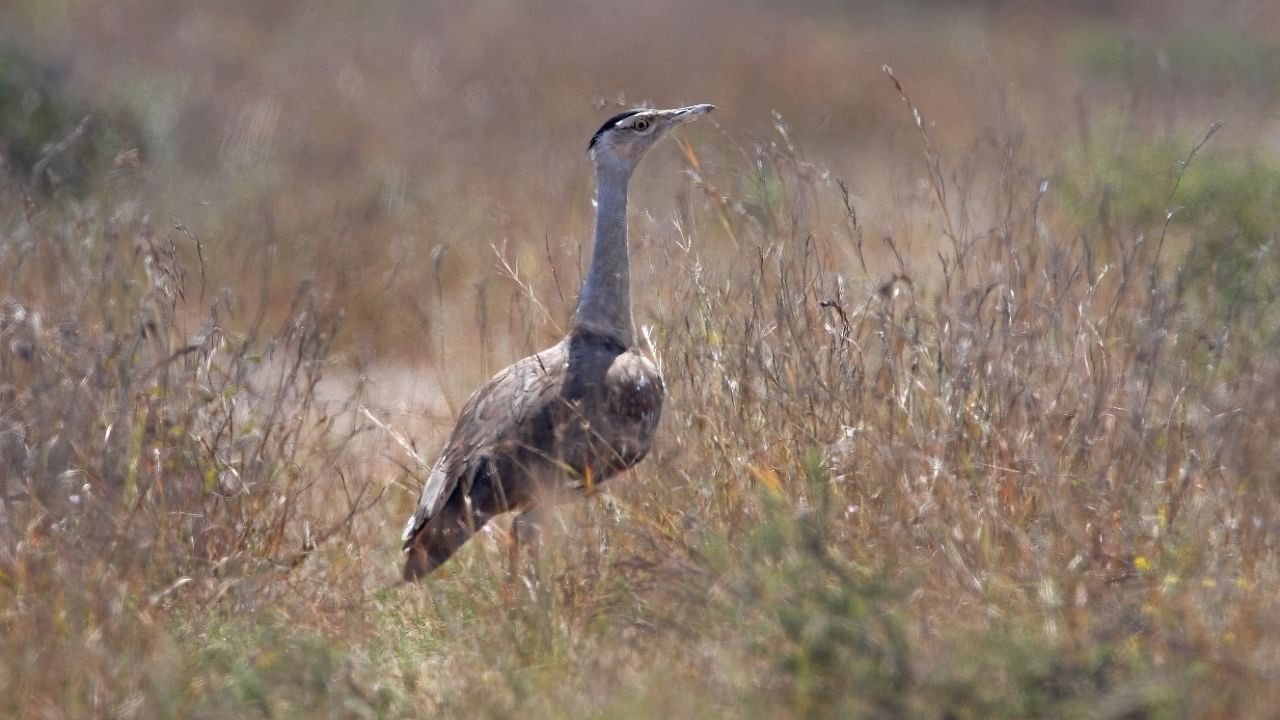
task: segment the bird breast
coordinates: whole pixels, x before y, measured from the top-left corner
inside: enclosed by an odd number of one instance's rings
[[[606,406],[615,426],[611,443],[625,467],[631,467],[647,453],[660,418],[665,392],[664,381],[655,365],[636,351],[627,351],[618,355],[609,367],[605,381],[607,392]]]

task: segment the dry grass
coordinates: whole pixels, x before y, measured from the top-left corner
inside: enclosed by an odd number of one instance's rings
[[[1264,717],[1275,707],[1280,587],[1275,281],[1280,163],[1270,145],[1276,96],[1254,61],[1274,54],[1277,19],[1260,7],[1228,45],[1190,42],[1183,29],[1209,22],[1194,3],[1135,3],[1134,17],[1086,17],[1087,9],[955,10],[768,6],[633,9],[611,52],[648,61],[624,63],[580,37],[612,19],[593,5],[339,8],[308,12],[280,3],[16,5],[25,56],[65,60],[63,75],[22,74],[63,109],[43,121],[43,175],[0,175],[0,714],[18,717],[447,716]],[[470,546],[429,584],[394,586],[397,531],[432,451],[469,388],[503,363],[554,338],[573,304],[589,217],[583,144],[593,97],[717,102],[722,112],[654,157],[638,179],[633,226],[640,323],[669,383],[669,405],[653,456],[597,497],[564,508],[541,553],[508,578],[500,527]],[[72,133],[92,107],[94,130]],[[1168,50],[1155,66],[1142,48]]]

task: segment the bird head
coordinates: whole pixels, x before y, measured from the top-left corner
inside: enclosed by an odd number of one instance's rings
[[[589,153],[597,168],[614,170],[629,173],[652,146],[677,127],[689,122],[713,110],[715,106],[707,103],[666,110],[650,109],[635,109],[620,113],[606,121],[593,136],[588,147]]]

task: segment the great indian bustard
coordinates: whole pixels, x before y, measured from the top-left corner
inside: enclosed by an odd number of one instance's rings
[[[524,510],[513,527],[529,526],[527,516],[536,507],[586,489],[639,462],[647,454],[661,413],[665,389],[659,370],[637,351],[630,299],[626,210],[629,180],[636,165],[657,142],[675,128],[714,109],[704,104],[668,110],[637,109],[612,116],[592,137],[588,150],[596,175],[596,214],[592,257],[569,332],[560,342],[501,371],[470,397],[425,484],[417,506],[404,531],[405,580],[415,580],[435,570],[493,516],[509,510]]]

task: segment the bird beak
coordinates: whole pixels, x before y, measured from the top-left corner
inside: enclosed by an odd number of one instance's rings
[[[678,124],[683,124],[691,121],[714,110],[716,106],[709,104],[700,104],[691,106],[674,109],[670,111],[672,119]]]
[[[715,109],[717,105],[691,105],[686,108],[674,108],[670,110],[659,110],[653,114],[658,115],[658,132],[655,138],[663,136],[686,123],[699,118]]]

